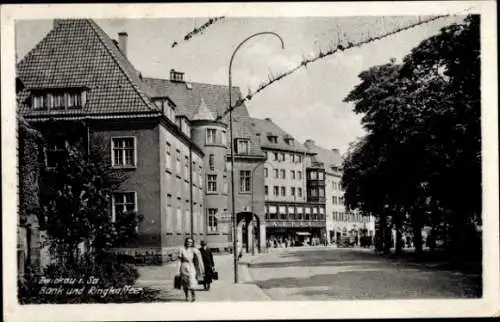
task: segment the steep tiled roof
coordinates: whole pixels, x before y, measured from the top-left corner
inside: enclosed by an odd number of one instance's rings
[[[213,121],[215,120],[214,113],[210,110],[208,108],[203,98],[203,96],[200,101],[200,104],[198,109],[194,114],[192,118],[192,120],[209,120]]]
[[[317,154],[312,157],[313,164],[314,162],[323,164],[327,172],[331,172],[335,168],[340,169],[342,166],[342,158],[338,150],[330,150],[317,146],[314,143],[307,146],[308,150]]]
[[[251,155],[264,155],[261,149],[260,142],[259,138],[256,133],[252,128],[251,123],[251,118],[247,116],[233,116],[233,139],[241,138],[245,138],[250,139],[250,147],[249,147]]]
[[[137,71],[104,31],[94,21],[87,19],[69,19],[60,21],[17,65],[17,75],[25,86],[18,96],[20,103],[20,112],[26,116],[59,115],[96,115],[120,113],[159,113],[158,109],[145,92],[146,86]],[[30,109],[28,98],[32,90],[49,88],[87,88],[87,102],[83,109],[43,111],[34,111]]]
[[[293,139],[293,137],[269,119],[264,119],[251,118],[249,123],[255,133],[260,133],[260,144],[262,148],[272,149],[276,149],[289,151],[302,152],[308,152],[308,150],[301,144],[294,139],[292,143],[288,144],[284,139],[288,137]],[[269,136],[277,136],[277,141],[278,142],[274,143],[269,140]]]
[[[202,97],[207,107],[217,116],[221,114],[228,108],[229,100],[229,95],[228,86],[202,83],[191,83],[171,81],[167,79],[149,78],[144,78],[145,83],[148,85],[148,94],[152,97],[168,97],[176,104],[178,114],[185,115],[188,119],[192,119],[194,115],[198,110]],[[233,116],[248,116],[247,106],[243,105],[234,110]],[[238,87],[232,87],[232,101],[233,105],[241,96],[241,93]],[[227,116],[222,121],[227,122]]]

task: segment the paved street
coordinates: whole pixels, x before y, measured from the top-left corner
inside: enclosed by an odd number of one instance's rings
[[[405,261],[384,258],[374,253],[373,249],[342,249],[326,248],[291,248],[280,250],[274,250],[270,253],[259,257],[250,264],[249,271],[254,283],[261,288],[272,300],[320,300],[383,299],[471,298],[480,296],[481,277],[479,273],[465,273],[443,269],[436,264],[409,263]]]

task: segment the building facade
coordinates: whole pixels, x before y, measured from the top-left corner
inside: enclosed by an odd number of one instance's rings
[[[194,235],[204,239],[205,231],[203,180],[204,176],[204,151],[191,139],[192,129],[190,121],[179,112],[181,108],[168,97],[152,97],[148,95],[148,85],[127,58],[127,33],[119,33],[120,42],[112,40],[94,21],[86,19],[55,20],[53,29],[17,64],[17,78],[24,86],[18,94],[18,110],[23,117],[47,139],[45,150],[45,166],[53,166],[57,160],[58,152],[68,144],[69,138],[82,138],[89,148],[94,144],[100,147],[110,168],[127,175],[118,190],[113,192],[110,214],[113,221],[122,211],[133,211],[145,217],[138,227],[139,235],[138,240],[117,251],[132,254],[166,255],[182,244],[185,237]],[[75,122],[83,125],[75,129]]]
[[[324,169],[325,178],[326,227],[329,244],[338,243],[347,238],[353,239],[356,244],[360,244],[360,238],[365,235],[373,238],[375,231],[375,220],[373,216],[363,216],[357,212],[347,210],[344,204],[344,192],[341,185],[342,171],[342,158],[338,149],[334,149],[328,150],[316,145],[314,140],[309,139],[305,141],[304,145],[310,152],[315,154],[311,158],[311,163],[320,168]]]
[[[223,114],[229,105],[229,87],[222,85],[200,83],[188,81],[182,72],[171,70],[170,79],[144,78],[149,87],[148,94],[156,100],[166,96],[174,102],[179,102],[177,114],[184,116],[190,123],[193,142],[203,150],[204,178],[204,204],[205,236],[210,247],[221,250],[232,249],[232,218],[233,214],[232,201],[230,153],[232,143],[234,155],[234,175],[235,207],[234,214],[237,218],[237,241],[247,251],[258,249],[264,246],[265,235],[264,212],[264,190],[258,182],[262,182],[264,156],[260,148],[259,140],[248,124],[249,115],[245,104],[233,110],[233,139],[231,143],[228,116]],[[242,95],[237,87],[232,87],[232,95],[236,100]]]
[[[264,180],[263,180],[265,200],[266,233],[268,245],[272,248],[274,244],[299,245],[318,243],[326,235],[324,191],[324,178],[318,180],[318,174],[324,170],[313,168],[311,161],[311,153],[270,119],[261,119],[251,118],[252,129],[260,136],[260,145],[266,156],[266,160],[264,164]]]

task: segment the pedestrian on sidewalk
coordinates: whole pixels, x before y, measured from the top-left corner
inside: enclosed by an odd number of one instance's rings
[[[204,273],[204,269],[203,260],[199,250],[194,247],[194,240],[188,236],[185,240],[184,248],[179,249],[178,265],[177,265],[178,277],[180,274],[181,284],[185,295],[186,301],[189,301],[189,290],[191,294],[191,301],[194,302],[195,300],[195,288],[198,284],[197,280],[202,280]]]
[[[203,260],[203,264],[205,269],[204,281],[204,289],[208,291],[213,280],[215,269],[215,265],[212,252],[208,247],[206,241],[202,240],[200,243],[201,246],[199,250],[201,254]]]

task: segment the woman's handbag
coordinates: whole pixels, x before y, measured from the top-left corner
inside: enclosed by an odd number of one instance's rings
[[[213,280],[218,280],[219,276],[218,277],[218,272],[217,271],[213,271],[213,272],[212,276]]]
[[[174,288],[177,289],[181,289],[181,279],[180,275],[176,275],[174,278]]]

